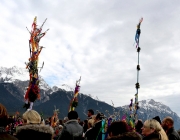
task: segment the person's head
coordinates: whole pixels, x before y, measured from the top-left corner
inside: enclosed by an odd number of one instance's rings
[[[173,127],[174,123],[173,119],[171,117],[167,117],[165,118],[164,118],[161,124],[163,128],[165,131]]]
[[[161,120],[159,116],[155,116],[157,117],[152,118],[156,120],[161,124]]]
[[[142,129],[141,128],[143,127],[143,123],[142,120],[137,120],[136,125],[135,123],[135,128],[136,132],[140,133],[141,134],[142,133]]]
[[[157,123],[159,122],[153,119],[151,120],[147,120],[145,121],[143,126],[142,129],[142,133],[145,137],[146,136],[156,131],[159,132],[161,129],[161,127],[159,123]]]
[[[90,116],[94,115],[94,111],[91,109],[89,109],[87,115],[88,117],[92,117]]]
[[[41,122],[41,117],[38,112],[37,112],[34,110],[30,110],[26,111],[23,115],[24,116],[22,116],[24,121],[28,123],[26,124],[40,124]]]
[[[77,119],[79,124],[81,121],[81,119],[78,117]]]
[[[19,117],[17,121],[19,122],[17,123],[22,123],[22,119],[20,118]]]
[[[88,122],[88,128],[91,128],[92,127],[94,123],[94,119],[89,119]]]
[[[59,125],[63,125],[63,121],[61,120],[59,120]]]
[[[77,121],[78,117],[78,113],[75,111],[70,111],[68,114],[68,118],[69,120],[76,119]]]
[[[60,131],[64,128],[62,127],[64,126],[60,125],[58,127]]]
[[[50,125],[50,122],[47,118],[45,121],[45,125]]]
[[[154,119],[150,119],[152,120],[147,120],[145,121],[143,126],[142,129],[142,135],[147,136],[153,133],[154,133],[154,132],[159,134],[161,138],[161,140],[168,140],[167,136],[165,132],[161,126],[159,122]]]
[[[122,135],[112,137],[106,140],[142,140],[141,136],[135,132],[128,132],[121,134]]]
[[[88,125],[88,120],[84,120],[84,125]]]
[[[63,123],[66,123],[68,121],[68,117],[64,117]]]
[[[104,114],[100,113],[98,113],[95,118],[95,122],[102,120],[104,118]]]
[[[6,109],[1,103],[0,105],[0,126],[1,126],[5,127],[8,123],[8,114]]]
[[[79,123],[82,127],[83,125],[83,121],[80,121]]]
[[[116,121],[118,122],[113,122],[108,129],[108,132],[110,137],[113,136],[117,136],[118,135],[129,131],[127,123],[123,121]]]

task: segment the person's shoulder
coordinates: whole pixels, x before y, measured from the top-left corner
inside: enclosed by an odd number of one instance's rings
[[[179,136],[178,132],[173,128],[172,127],[171,133],[168,134],[171,135],[178,135]]]
[[[180,140],[180,137],[178,133],[174,130],[173,132],[168,135],[169,140]]]
[[[70,120],[69,120],[64,124],[66,125],[74,123],[78,123],[78,121],[74,119]]]
[[[17,138],[9,134],[5,133],[1,134],[0,135],[0,140],[19,140]]]

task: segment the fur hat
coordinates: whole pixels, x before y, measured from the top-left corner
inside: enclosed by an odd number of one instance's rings
[[[157,116],[152,119],[154,119],[160,123],[161,125],[161,120],[159,116]]]
[[[39,114],[39,113],[34,110],[29,110],[27,111],[23,114],[23,118],[26,122],[27,121],[28,124],[40,124],[41,122],[41,118]]]

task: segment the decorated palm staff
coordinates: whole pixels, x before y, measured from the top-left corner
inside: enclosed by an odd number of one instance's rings
[[[58,120],[59,109],[56,109],[56,106],[54,106],[55,108],[53,112],[53,116],[51,118],[51,126],[53,127],[57,126],[59,119]]]
[[[140,26],[143,20],[143,18],[141,18],[137,26],[137,28],[135,36],[136,48],[140,47],[139,46],[139,40],[141,32]]]
[[[112,116],[114,122],[115,121],[116,121],[120,119],[120,109],[119,112],[116,112],[114,104],[112,100],[111,100],[113,108],[113,115],[109,115]]]
[[[113,114],[115,114],[115,109],[113,101],[111,100],[113,108]]]
[[[138,89],[140,88],[139,79],[139,73],[140,69],[139,60],[139,55],[141,48],[139,46],[139,40],[141,32],[140,26],[143,20],[143,18],[141,18],[137,26],[136,35],[135,36],[136,46],[138,54],[138,58],[137,73],[137,83],[135,85],[137,92],[135,95],[135,99],[134,112],[134,116],[136,120],[137,118],[137,112],[139,108],[138,103]]]
[[[69,112],[72,111],[74,111],[78,104],[78,100],[77,96],[78,96],[80,89],[80,88],[79,84],[80,86],[81,76],[80,79],[76,81],[76,84],[74,92],[74,96],[70,103]]]
[[[129,111],[129,115],[125,116],[127,115],[123,116],[123,119],[121,120],[125,120],[127,123],[129,127],[129,129],[133,131],[134,129],[135,131],[135,121],[134,114],[133,103],[133,99],[130,100]]]
[[[36,99],[40,99],[40,94],[39,81],[39,77],[38,68],[42,69],[44,65],[44,61],[41,67],[38,67],[38,59],[43,47],[38,45],[41,39],[46,33],[49,29],[48,29],[44,32],[42,32],[42,28],[47,19],[46,18],[42,25],[38,29],[36,22],[37,24],[37,17],[35,17],[32,25],[32,29],[31,32],[29,31],[27,27],[26,27],[30,34],[29,46],[30,54],[29,62],[24,64],[26,64],[26,69],[28,69],[29,73],[30,81],[29,79],[29,84],[27,90],[25,94],[25,103],[24,108],[31,110],[33,105],[33,103]]]
[[[133,115],[133,99],[129,100],[131,101],[129,107],[129,113],[130,115],[128,116],[133,117],[134,113]]]

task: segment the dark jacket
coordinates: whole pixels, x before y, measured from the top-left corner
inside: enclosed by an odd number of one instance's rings
[[[16,140],[18,139],[13,136],[9,134],[4,131],[4,127],[0,127],[0,140]]]
[[[143,140],[160,140],[161,138],[159,133],[153,132],[155,133],[152,133],[144,137]]]
[[[87,130],[84,137],[85,139],[86,140],[93,140],[93,133],[92,128],[91,128]]]
[[[11,135],[6,133],[0,133],[0,140],[18,140],[18,139]]]
[[[93,127],[92,128],[93,133],[92,131],[93,135],[93,139],[91,140],[97,140],[95,139],[100,140],[102,140],[102,130],[101,132],[102,124],[102,120],[100,121],[95,123]]]
[[[177,131],[172,127],[172,128],[168,130],[167,135],[169,139],[170,140],[180,140],[180,137]]]
[[[83,135],[83,127],[80,125],[79,124],[77,121],[78,120],[70,120],[66,122],[58,139],[59,140],[81,140]]]
[[[141,136],[136,132],[124,132],[126,133],[118,134],[120,135],[110,137],[105,140],[142,140]]]
[[[52,137],[54,133],[53,128],[49,126],[43,125],[25,125],[23,126],[19,126],[17,129],[17,133],[16,138],[17,136],[18,140],[52,140]]]

